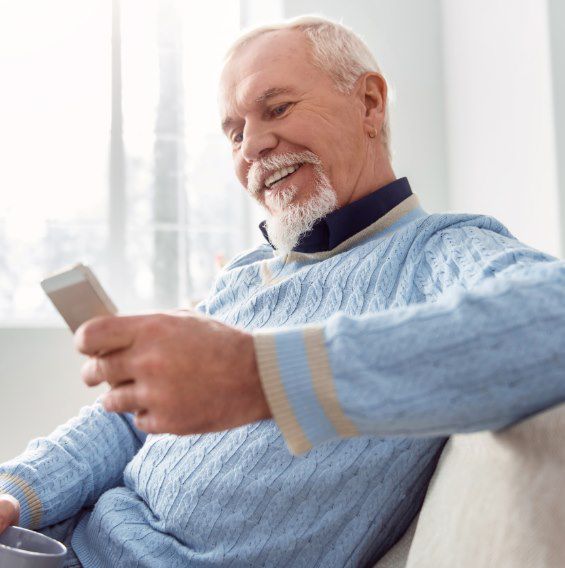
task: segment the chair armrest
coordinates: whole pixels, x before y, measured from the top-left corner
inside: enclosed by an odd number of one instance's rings
[[[453,436],[445,447],[429,487],[410,549],[406,568],[492,568],[548,567],[565,566],[565,498],[562,491],[565,472],[565,405],[561,404],[499,432],[486,432]]]

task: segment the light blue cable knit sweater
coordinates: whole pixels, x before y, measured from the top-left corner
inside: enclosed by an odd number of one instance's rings
[[[264,421],[221,433],[200,436],[144,435],[133,427],[131,416],[106,413],[99,403],[82,409],[79,415],[47,437],[31,441],[24,454],[0,466],[0,489],[16,496],[22,504],[21,525],[33,528],[45,527],[90,508],[75,529],[72,544],[84,567],[269,566],[360,566],[376,560],[399,538],[417,512],[446,436],[453,432],[498,428],[564,400],[565,264],[516,241],[502,225],[492,218],[464,215],[426,215],[412,196],[368,228],[329,252],[276,257],[266,244],[237,258],[219,277],[202,310],[216,319],[254,331],[261,376],[277,421]],[[338,436],[361,435],[339,441]]]

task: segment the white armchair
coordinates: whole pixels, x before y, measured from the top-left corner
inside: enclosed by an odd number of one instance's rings
[[[375,568],[555,568],[565,566],[565,403],[496,433],[488,432],[453,436],[445,447],[431,482],[421,511],[401,540],[376,564]]]

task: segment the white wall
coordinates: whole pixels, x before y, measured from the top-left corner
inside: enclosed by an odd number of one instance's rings
[[[77,414],[80,407],[92,403],[106,388],[102,386],[91,389],[85,386],[79,375],[83,359],[73,348],[72,335],[67,329],[37,328],[0,328],[0,463],[14,457],[22,451],[29,440],[35,437],[48,434],[57,426]]]
[[[565,254],[565,35],[564,31],[565,17],[565,2],[561,0],[548,0],[548,15],[550,32],[551,60],[552,64],[553,86],[554,116],[555,139],[557,159],[557,172],[559,188],[561,237],[561,255]]]
[[[491,214],[503,222],[516,237],[533,246],[556,255],[561,254],[551,63],[548,20],[546,3],[539,0],[443,0],[443,25],[446,97],[447,153],[449,168],[450,208],[466,212]]]

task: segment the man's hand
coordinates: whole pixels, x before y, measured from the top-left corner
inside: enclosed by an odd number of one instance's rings
[[[9,526],[15,525],[19,522],[20,512],[20,505],[18,500],[13,496],[6,494],[0,494],[0,534],[4,532]]]
[[[105,381],[113,388],[105,396],[103,404],[107,411],[136,413],[135,426],[148,433],[168,433],[182,435],[223,430],[270,417],[270,411],[261,387],[252,336],[248,333],[205,317],[193,311],[136,316],[109,316],[95,318],[82,325],[75,334],[75,345],[80,352],[90,357],[83,367],[81,375],[86,385],[95,386]]]

